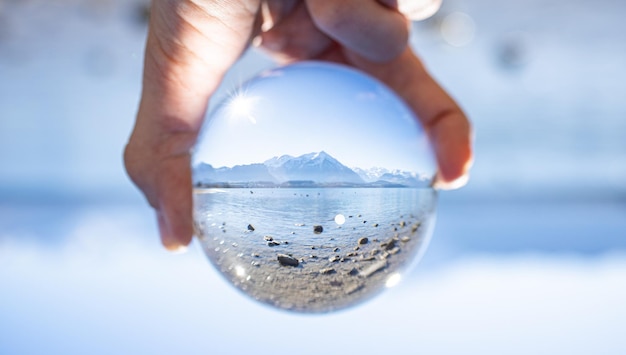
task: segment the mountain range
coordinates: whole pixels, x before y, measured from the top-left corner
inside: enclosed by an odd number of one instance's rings
[[[297,157],[286,155],[274,157],[262,163],[258,163],[216,168],[206,163],[200,163],[193,168],[195,186],[263,186],[267,187],[278,186],[318,187],[329,186],[390,187],[423,187],[428,186],[429,181],[420,178],[416,174],[399,170],[391,171],[381,168],[364,169],[356,168],[352,169],[344,165],[327,153],[323,151],[305,154]]]

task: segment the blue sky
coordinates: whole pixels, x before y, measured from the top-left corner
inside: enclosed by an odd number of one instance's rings
[[[194,162],[206,162],[218,167],[262,162],[272,157],[287,154],[294,156],[324,150],[347,166],[364,168],[379,167],[404,170],[431,176],[436,169],[431,148],[422,128],[403,102],[387,88],[373,79],[341,66],[311,62],[265,72],[232,93],[230,97],[209,116],[208,126],[198,144]]]

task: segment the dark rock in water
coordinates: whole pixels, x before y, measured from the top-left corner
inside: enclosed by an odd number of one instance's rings
[[[348,258],[353,257],[359,255],[355,252],[350,252],[346,254],[347,259]]]
[[[264,236],[264,240],[267,241],[273,241],[273,237],[269,236],[265,235],[267,236]]]
[[[368,222],[365,220],[361,223],[365,223],[364,224]]]
[[[358,239],[358,244],[360,245],[367,244],[369,240],[368,239],[367,237],[363,237]]]
[[[406,226],[406,222],[405,221],[401,221],[399,225],[401,226],[399,227],[405,227]]]
[[[277,259],[281,265],[286,266],[294,266],[294,267],[299,265],[299,261],[295,258],[291,256],[284,254],[277,254]]]
[[[337,252],[340,251],[340,248],[336,247],[333,249],[333,252]]]
[[[355,276],[359,274],[359,273],[358,269],[354,268],[352,268],[348,273],[348,275]]]
[[[260,257],[260,254],[259,254],[255,252],[251,253],[251,256],[254,257]]]
[[[290,243],[287,241],[283,241],[283,244],[287,245]]]
[[[275,246],[280,245],[280,243],[272,240],[273,241],[269,241],[268,240],[267,245],[271,247]]]
[[[380,225],[377,223],[376,223],[372,226],[377,227]]]
[[[329,258],[330,263],[331,262],[336,262],[340,260],[340,257],[337,255],[335,255]]]
[[[315,225],[313,228],[314,233],[317,234],[321,234],[323,231],[323,227],[320,225]]]
[[[381,243],[381,247],[385,249],[385,250],[389,250],[395,247],[396,245],[396,239],[390,239],[386,241]]]
[[[248,224],[247,228],[249,231],[253,231],[255,230],[254,226],[253,226],[250,224]]]

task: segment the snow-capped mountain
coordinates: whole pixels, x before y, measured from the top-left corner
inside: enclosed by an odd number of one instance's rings
[[[409,186],[427,186],[429,183],[428,179],[421,177],[417,174],[405,171],[397,170],[390,170],[378,167],[368,169],[352,168],[366,183],[385,182]]]
[[[356,173],[322,150],[321,152],[306,154],[295,158],[287,155],[270,159],[264,163],[272,175],[279,181],[309,180],[318,183],[337,183],[335,182],[360,184],[365,183]]]
[[[269,159],[262,163],[215,168],[209,164],[201,163],[194,167],[193,172],[195,183],[200,185],[223,184],[250,184],[271,186],[279,184],[289,186],[302,185],[365,186],[409,186],[416,187],[427,186],[427,181],[421,179],[415,174],[396,170],[392,171],[382,168],[362,169],[358,168],[350,169],[326,152],[322,151],[303,155],[296,157],[285,155]]]

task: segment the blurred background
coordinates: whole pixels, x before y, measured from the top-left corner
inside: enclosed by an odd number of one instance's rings
[[[397,286],[367,304],[339,313],[321,316],[303,316],[276,311],[251,301],[222,280],[195,243],[186,255],[169,255],[159,245],[154,216],[123,171],[121,153],[131,130],[139,97],[148,4],[142,0],[0,0],[0,354],[166,353],[265,354],[287,352],[302,354],[332,353],[523,354],[626,354],[626,194],[626,2],[615,0],[558,0],[546,1],[446,0],[436,16],[414,24],[411,43],[432,72],[461,104],[474,122],[477,159],[467,188],[441,194],[438,221],[430,248],[421,263]],[[233,87],[273,63],[258,53],[249,51],[228,76],[216,100]]]

